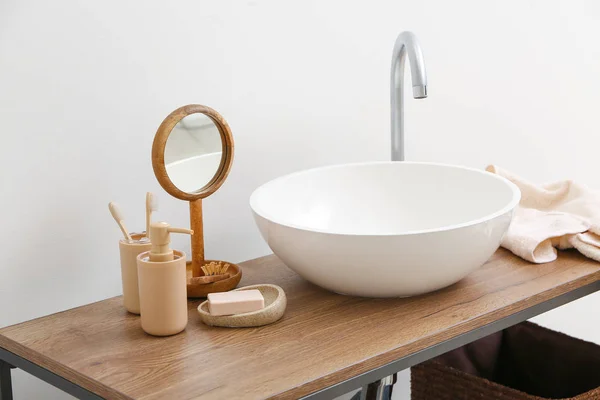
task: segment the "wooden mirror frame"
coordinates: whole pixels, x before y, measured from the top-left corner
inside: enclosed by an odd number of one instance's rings
[[[196,277],[201,275],[201,267],[205,264],[203,233],[202,199],[214,193],[222,185],[229,173],[233,160],[234,146],[232,133],[226,121],[218,112],[207,106],[191,104],[178,108],[167,116],[160,125],[155,135],[152,147],[152,165],[156,178],[163,189],[176,198],[190,202],[190,227],[194,232],[191,239],[192,276]],[[209,117],[215,125],[220,133],[222,146],[222,155],[219,167],[211,180],[203,187],[192,193],[181,191],[169,178],[166,168],[164,155],[167,141],[174,127],[186,116],[198,113],[204,114]]]

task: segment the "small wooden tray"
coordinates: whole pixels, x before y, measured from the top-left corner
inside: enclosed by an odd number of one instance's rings
[[[269,284],[263,284],[259,285],[252,285],[237,289],[235,291],[257,289],[262,293],[266,306],[262,309],[254,312],[225,316],[214,316],[209,313],[208,306],[208,300],[203,302],[198,307],[198,311],[201,319],[206,325],[236,328],[247,327],[257,327],[266,325],[278,321],[284,314],[287,304],[287,299],[285,293],[281,287]]]
[[[210,293],[230,291],[238,285],[242,277],[241,267],[234,263],[226,262],[230,265],[227,271],[231,276],[226,279],[211,283],[203,284],[187,284],[187,298],[193,298],[205,297]],[[191,276],[192,270],[191,271],[192,265],[189,260],[186,265],[188,283]],[[216,260],[207,260],[204,262],[209,263],[213,261],[220,262]]]

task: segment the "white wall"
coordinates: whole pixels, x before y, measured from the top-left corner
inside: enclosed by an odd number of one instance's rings
[[[600,188],[598,170],[600,82],[600,4],[590,1],[358,1],[115,1],[85,1],[4,0],[0,2],[0,170],[2,218],[0,233],[0,325],[8,325],[119,294],[121,289],[116,243],[120,235],[106,208],[111,199],[122,204],[130,229],[142,230],[144,195],[148,189],[160,194],[160,217],[176,225],[187,224],[187,205],[166,195],[156,183],[150,164],[151,141],[158,125],[171,110],[188,103],[207,104],[225,115],[233,130],[237,152],[231,175],[221,190],[205,202],[206,255],[238,262],[269,253],[254,226],[247,203],[251,191],[261,183],[287,172],[333,163],[387,159],[389,151],[388,75],[391,51],[396,34],[407,28],[418,33],[428,68],[430,98],[407,103],[407,158],[482,167],[493,162],[538,182],[570,177]],[[600,330],[593,316],[600,302],[600,296],[591,296],[540,318],[547,325],[600,342]],[[17,399],[65,397],[19,372],[15,385]],[[176,244],[188,251],[184,237]]]

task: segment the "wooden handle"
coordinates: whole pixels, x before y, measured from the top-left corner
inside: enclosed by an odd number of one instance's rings
[[[198,199],[190,202],[190,226],[194,233],[191,239],[192,263],[192,277],[198,277],[202,275],[201,268],[204,264],[205,260],[204,253],[203,228],[202,199]]]
[[[193,277],[190,279],[189,284],[193,285],[204,284],[213,283],[222,280],[230,278],[231,274],[225,273],[227,274],[213,275],[209,276]]]
[[[132,239],[129,233],[124,224],[123,220],[120,220],[119,222],[118,220],[118,224],[128,243],[132,241]]]

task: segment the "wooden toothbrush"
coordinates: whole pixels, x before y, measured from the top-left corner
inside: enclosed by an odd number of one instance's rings
[[[111,213],[111,214],[117,223],[119,227],[123,233],[125,237],[125,238],[128,242],[132,240],[130,235],[125,227],[123,220],[124,220],[120,211],[116,203],[110,201],[109,205],[109,209]]]
[[[151,218],[153,212],[157,211],[158,206],[157,205],[157,200],[153,194],[154,193],[148,192],[147,191],[146,198],[146,236],[149,237]]]

